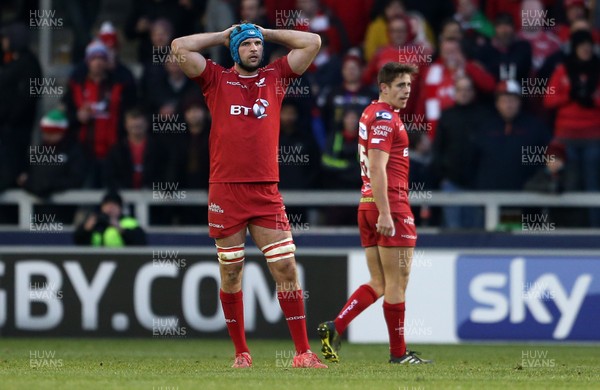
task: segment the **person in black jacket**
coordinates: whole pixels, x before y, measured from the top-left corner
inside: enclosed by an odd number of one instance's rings
[[[544,165],[525,183],[524,190],[532,192],[558,195],[564,192],[571,185],[567,183],[568,177],[565,173],[565,167],[567,159],[567,153],[565,145],[554,139],[546,148],[546,152],[543,159]],[[559,227],[578,227],[585,226],[587,222],[587,214],[586,210],[569,207],[546,207],[538,210],[536,214],[547,215],[550,221]]]
[[[29,192],[40,197],[45,198],[57,192],[79,188],[83,185],[85,170],[85,159],[81,146],[73,140],[65,136],[68,129],[68,122],[65,114],[57,109],[53,109],[41,119],[41,145],[31,147],[29,155],[29,168],[20,174],[17,180],[17,184]]]
[[[127,138],[114,146],[109,152],[106,163],[105,182],[109,188],[121,189],[128,188],[138,189],[143,187],[151,188],[164,178],[163,171],[168,159],[168,153],[152,138],[147,135],[149,126],[149,122],[143,110],[139,108],[132,108],[125,113],[125,125]]]
[[[529,77],[530,72],[532,65],[532,50],[529,42],[517,38],[515,31],[515,24],[511,15],[507,13],[501,13],[496,17],[495,24],[495,34],[490,44],[484,46],[476,52],[477,59],[482,62],[488,71],[498,80],[502,80],[506,78],[505,74],[510,74],[511,78],[518,80]]]
[[[496,104],[496,110],[491,116],[487,117],[481,132],[477,137],[475,165],[478,169],[475,179],[476,189],[490,191],[520,191],[539,165],[543,154],[544,148],[549,142],[551,132],[546,125],[531,115],[521,110],[520,86],[514,80],[507,80],[500,83],[497,89]]]
[[[45,87],[41,69],[38,60],[28,47],[29,31],[25,25],[18,23],[14,23],[3,28],[1,32],[1,39],[3,56],[0,61],[0,191],[6,188],[15,187],[17,176],[27,168],[27,149],[31,142],[31,136],[36,114],[39,99],[42,95],[60,91],[57,87],[52,89]]]
[[[284,100],[281,109],[280,118],[280,146],[278,158],[279,162],[280,180],[279,187],[283,189],[310,189],[315,187],[318,181],[320,161],[318,148],[311,132],[303,129],[298,125],[300,119],[297,105],[288,101]]]
[[[103,198],[101,203],[99,212],[90,213],[85,220],[76,230],[74,234],[74,240],[77,245],[85,245],[111,247],[136,246],[146,245],[146,237],[145,233],[135,218],[123,215],[123,202],[121,197],[117,192],[109,191]]]
[[[433,145],[433,152],[432,173],[442,191],[450,192],[473,189],[476,170],[474,155],[476,140],[486,117],[491,111],[486,108],[476,101],[473,81],[467,76],[456,78],[455,85],[455,105],[443,111],[439,120]],[[473,228],[477,226],[476,209],[462,206],[447,206],[443,208],[444,226],[448,228]]]

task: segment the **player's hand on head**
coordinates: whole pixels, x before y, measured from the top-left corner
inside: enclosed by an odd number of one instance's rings
[[[378,233],[385,236],[390,237],[395,235],[395,231],[394,224],[393,220],[390,214],[379,214],[376,226]]]
[[[231,34],[235,28],[239,26],[239,24],[235,24],[225,30],[223,32],[225,39],[224,45],[228,48],[229,48],[230,42],[230,38]]]
[[[267,30],[261,26],[257,24],[254,24],[254,25],[259,31],[263,36],[266,40],[266,32]]]

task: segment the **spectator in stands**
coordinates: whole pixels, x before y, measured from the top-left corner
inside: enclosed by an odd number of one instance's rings
[[[281,28],[285,26],[285,22],[282,21],[292,12],[296,12],[296,0],[263,0],[267,18],[270,24],[277,28]]]
[[[111,147],[116,144],[121,136],[121,125],[123,112],[135,102],[135,90],[116,77],[109,69],[109,54],[105,45],[97,40],[89,44],[86,51],[87,74],[74,74],[70,77],[64,101],[66,105],[71,131],[83,146],[86,153],[91,159],[91,166],[87,185],[96,188],[100,188],[104,161]]]
[[[209,152],[210,118],[209,113],[202,96],[197,93],[193,93],[184,97],[182,104],[183,117],[186,131],[184,134],[170,135],[171,142],[169,142],[171,163],[167,164],[169,168],[165,174],[166,181],[174,183],[180,189],[207,190],[209,177]],[[176,207],[162,207],[154,210],[153,221],[156,220],[177,225],[199,225],[203,223],[208,223],[207,218],[206,207],[196,206],[184,207],[178,206]]]
[[[293,26],[283,25],[286,23],[280,23],[280,26],[273,27],[268,20],[266,16],[266,12],[262,0],[240,0],[239,10],[240,20],[259,25],[266,29],[277,28],[293,28]],[[263,55],[265,59],[268,59],[275,48],[271,42],[264,42],[264,48]]]
[[[0,191],[6,188],[15,186],[17,175],[25,170],[27,166],[28,147],[31,142],[31,135],[36,115],[37,105],[40,97],[45,93],[41,70],[38,60],[28,47],[29,43],[28,29],[25,25],[14,23],[3,28],[1,32],[1,44],[4,55],[0,60]],[[33,86],[31,80],[35,81]]]
[[[69,26],[72,31],[72,48],[70,54],[72,63],[76,64],[80,62],[84,59],[86,46],[92,38],[90,28],[95,22],[100,10],[101,1],[64,0],[61,4],[61,6],[67,14]],[[34,10],[36,2],[23,2],[21,3],[29,5],[28,10]]]
[[[363,75],[363,83],[368,85],[373,84],[376,80],[378,71],[388,62],[405,62],[409,63],[414,61],[416,66],[421,56],[432,55],[432,49],[415,42],[415,34],[412,29],[412,25],[408,16],[402,16],[388,22],[388,29],[389,45],[379,49],[368,64]]]
[[[410,159],[409,186],[408,191],[414,193],[418,198],[428,194],[426,192],[434,189],[434,182],[431,169],[432,157],[431,141],[426,133],[418,131],[409,131],[409,161]],[[415,217],[415,224],[423,226],[428,226],[431,218],[431,208],[427,205],[418,206],[414,205],[411,208]]]
[[[338,53],[334,51],[330,45],[329,39],[325,34],[320,34],[322,43],[321,48],[315,59],[303,76],[309,82],[311,94],[315,96],[322,94],[324,90],[340,84],[342,80],[341,76],[342,56]]]
[[[421,86],[416,92],[418,97],[417,110],[430,128],[430,138],[435,139],[436,126],[442,111],[452,106],[455,98],[455,79],[460,76],[465,75],[469,76],[480,96],[493,93],[496,83],[492,75],[476,62],[466,59],[460,43],[452,39],[446,39],[440,43],[439,57],[430,67],[426,69],[421,77]]]
[[[332,13],[338,17],[342,23],[347,34],[349,45],[356,48],[362,44],[369,21],[370,12],[373,6],[375,0],[322,0],[322,3],[330,9]]]
[[[513,20],[517,26],[517,30],[523,27],[522,20],[522,16],[527,15],[528,18],[531,14],[523,14],[523,10],[528,8],[523,8],[523,4],[527,1],[517,1],[495,0],[485,0],[485,11],[486,17],[490,20],[495,20],[499,14],[506,13],[511,15]],[[556,0],[543,0],[542,9],[546,8],[556,3]]]
[[[152,188],[153,184],[164,180],[164,174],[168,169],[167,165],[171,163],[168,151],[159,144],[152,138],[147,136],[149,124],[145,112],[139,108],[135,107],[128,110],[125,115],[125,126],[127,138],[113,146],[108,155],[106,163],[105,180],[107,188],[120,189],[127,189]]]
[[[567,151],[567,175],[571,177],[568,181],[574,183],[574,187],[567,190],[600,191],[600,59],[593,53],[593,38],[591,33],[587,31],[576,31],[570,36],[571,51],[564,63],[558,66],[551,77],[549,90],[554,93],[547,93],[544,101],[547,108],[556,109],[556,117],[554,135],[559,141],[565,144]],[[592,226],[600,226],[600,214],[595,209],[591,215]]]
[[[239,10],[240,20],[241,20],[256,24],[263,26],[270,26],[264,28],[271,28],[272,26],[267,19],[266,14],[265,8],[261,0],[241,0],[240,3]]]
[[[79,188],[83,185],[85,173],[85,161],[82,148],[77,142],[66,136],[68,128],[68,122],[65,114],[57,108],[47,113],[41,120],[41,145],[35,147],[35,152],[30,154],[30,164],[29,169],[20,174],[17,180],[18,185],[34,195],[45,198],[57,192]]]
[[[538,193],[551,194],[560,194],[572,185],[566,182],[567,178],[565,166],[566,166],[566,151],[565,146],[554,139],[547,147],[544,160],[544,166],[540,167],[533,177],[526,182],[524,190]],[[588,225],[588,210],[569,207],[544,207],[535,214],[548,215],[548,220],[556,225],[556,227],[582,227]]]
[[[455,84],[455,105],[442,111],[433,145],[433,162],[432,167],[433,175],[440,183],[440,189],[445,192],[468,191],[474,189],[474,182],[476,170],[474,151],[475,151],[476,139],[480,136],[480,132],[490,111],[475,99],[476,95],[473,81],[467,76],[457,77]],[[447,206],[443,208],[444,226],[451,229],[464,228],[474,228],[478,226],[475,210],[469,207],[457,206]]]
[[[349,54],[344,57],[342,68],[342,83],[332,88],[328,88],[324,93],[322,115],[328,134],[342,130],[344,125],[343,115],[350,110],[357,111],[361,113],[368,104],[377,98],[377,94],[374,88],[370,85],[364,85],[361,80],[363,65],[361,58],[357,55]]]
[[[411,30],[413,31],[414,35],[413,43],[418,46],[421,46],[426,48],[428,52],[433,52],[436,43],[435,38],[426,20],[422,15],[417,12],[409,11],[407,13],[411,26]]]
[[[518,38],[529,42],[532,49],[532,65],[534,73],[540,68],[547,57],[560,50],[560,41],[555,33],[544,26],[545,20],[543,13],[544,9],[541,0],[524,0],[521,5],[522,11],[527,15],[526,24],[517,35]]]
[[[412,12],[419,12],[432,28],[432,38],[439,35],[442,22],[447,19],[452,17],[455,11],[455,7],[456,1],[438,0],[429,0],[425,1],[421,0],[403,0],[406,10]]]
[[[136,219],[132,217],[124,216],[122,212],[123,208],[123,202],[121,196],[116,192],[109,192],[103,198],[101,203],[99,212],[95,212],[88,215],[85,220],[76,230],[74,234],[74,240],[77,245],[84,245],[98,247],[110,247],[141,246],[146,245],[146,235]]]
[[[386,0],[382,13],[376,16],[372,22],[368,25],[364,40],[364,57],[368,63],[378,50],[388,45],[389,44],[388,27],[388,22],[405,15],[406,11],[402,0]]]
[[[296,104],[284,100],[281,110],[280,127],[280,148],[278,157],[279,161],[280,180],[279,187],[283,189],[308,189],[316,187],[319,179],[320,156],[319,151],[310,131],[299,126],[299,112]]]
[[[564,7],[565,23],[560,23],[558,26],[558,36],[561,42],[565,43],[569,42],[570,38],[571,30],[571,25],[578,20],[587,20],[589,11],[586,5],[584,0],[564,0]]]
[[[484,14],[479,8],[479,0],[458,0],[457,3],[456,13],[454,15],[454,19],[460,23],[462,29],[466,35],[478,34],[484,37],[491,38],[494,36],[494,27]]]
[[[108,52],[108,68],[111,73],[114,74],[115,80],[123,84],[125,89],[129,91],[137,91],[135,79],[131,71],[121,60],[119,56],[119,44],[117,32],[110,21],[105,21],[102,24],[96,38],[105,45]],[[71,78],[84,79],[88,72],[88,66],[86,61],[83,61],[76,64],[71,76]]]
[[[564,145],[557,141],[553,141],[547,147],[545,155],[545,165],[539,169],[533,177],[526,182],[524,189],[528,191],[556,194],[562,193],[565,189],[565,175],[566,149]]]
[[[440,30],[441,30],[438,40],[440,43],[446,40],[451,40],[462,41],[464,37],[464,33],[460,23],[453,19],[448,19],[443,22]]]
[[[187,130],[187,137],[181,137],[181,142],[178,148],[179,152],[175,157],[179,157],[178,162],[179,166],[176,173],[179,173],[183,187],[191,189],[208,189],[209,167],[209,150],[210,120],[208,111],[202,100],[191,95],[184,100],[183,107],[184,117]]]
[[[335,131],[330,134],[325,151],[324,151],[321,159],[323,174],[323,187],[330,189],[355,189],[360,188],[361,182],[361,176],[358,149],[358,135],[359,121],[362,109],[355,107],[346,107],[342,113],[342,118],[341,125],[335,128]]]
[[[478,51],[478,57],[485,66],[488,71],[498,80],[504,80],[510,78],[514,80],[519,80],[529,77],[532,65],[532,50],[530,44],[526,41],[517,38],[514,26],[514,22],[511,15],[507,14],[499,14],[495,21],[495,34],[490,44],[486,45]]]
[[[299,11],[297,19],[299,20],[295,24],[295,29],[302,31],[309,31],[326,37],[330,48],[331,52],[339,55],[344,52],[349,48],[349,40],[344,26],[337,16],[331,12],[328,8],[322,5],[319,0],[296,0],[296,7]],[[315,61],[316,65],[319,60],[318,55]]]
[[[236,19],[236,13],[231,0],[208,0],[206,6],[204,31],[223,31],[235,24],[240,22],[240,20]],[[234,64],[230,54],[228,48],[224,46],[216,46],[209,48],[207,57],[227,68],[231,67]],[[274,7],[279,10],[279,4]],[[291,1],[295,3],[295,0],[286,0]],[[279,2],[282,0],[275,0]]]
[[[198,87],[187,77],[176,63],[172,54],[168,54],[162,59],[163,63],[145,66],[144,73],[141,82],[141,95],[147,109],[153,113],[167,114],[166,110],[163,106],[172,104],[173,108],[168,110],[177,113],[181,113],[181,101],[183,97],[189,94]]]
[[[163,62],[163,58],[170,53],[170,43],[174,37],[174,27],[170,21],[164,18],[160,18],[152,22],[150,29],[150,39],[152,46],[152,56],[144,62],[144,66],[151,66]]]
[[[562,44],[561,50],[557,51],[545,58],[545,59],[541,67],[537,72],[536,77],[546,80],[549,80],[559,64],[562,64],[571,51],[570,42]],[[594,37],[594,32],[593,32],[589,21],[582,19],[577,19],[571,26],[571,35],[577,31],[589,31]],[[597,42],[595,38],[593,42]]]
[[[188,35],[200,29],[199,21],[206,5],[206,1],[182,0],[177,1],[139,0],[133,2],[133,6],[127,18],[125,29],[126,37],[130,40],[138,40],[138,62],[144,63],[152,62],[153,48],[156,44],[151,36],[155,21],[159,19],[166,20],[171,27],[171,37]],[[208,21],[218,20],[220,18],[213,18]],[[222,31],[217,29],[212,29],[209,31]],[[166,45],[170,45],[170,38]],[[231,26],[232,22],[226,25]],[[225,17],[221,14],[221,18]]]
[[[102,43],[104,43],[108,50],[109,54],[109,69],[116,74],[119,79],[122,79],[130,85],[135,86],[135,79],[131,71],[121,60],[119,56],[119,42],[116,29],[110,21],[106,21],[102,23],[97,36]]]
[[[480,190],[499,191],[520,191],[535,172],[536,164],[540,160],[539,152],[549,142],[550,132],[543,123],[533,116],[521,110],[521,89],[520,84],[513,80],[499,82],[496,94],[495,109],[492,115],[488,116],[477,139],[475,165],[478,169],[475,182],[476,188]]]

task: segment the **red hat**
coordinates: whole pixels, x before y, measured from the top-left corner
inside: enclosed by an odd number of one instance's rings
[[[115,29],[113,25],[110,21],[106,21],[101,24],[98,36],[101,41],[109,48],[114,48],[118,46],[118,37]]]
[[[361,67],[363,65],[363,61],[361,57],[358,55],[354,53],[349,53],[343,57],[343,64],[344,64],[348,61],[354,61],[358,63]]]
[[[66,115],[61,110],[57,109],[53,109],[46,114],[42,119],[40,125],[42,133],[53,133],[51,134],[60,133],[64,133],[68,128],[68,121]]]

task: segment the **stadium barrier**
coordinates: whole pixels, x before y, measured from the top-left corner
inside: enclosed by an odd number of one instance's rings
[[[409,199],[412,206],[449,206],[453,205],[483,207],[485,212],[485,231],[494,231],[499,224],[501,208],[507,206],[526,207],[600,207],[600,195],[596,193],[565,193],[558,195],[515,192],[443,192],[424,190],[416,190],[409,193]],[[125,190],[121,192],[125,202],[133,204],[135,215],[142,227],[149,227],[149,207],[170,206],[206,206],[208,202],[207,192],[180,190],[161,189],[157,190]],[[357,206],[361,194],[356,191],[327,191],[314,190],[310,191],[282,191],[284,201],[287,206]],[[18,205],[18,228],[28,231],[33,213],[33,205],[42,204],[42,200],[22,190],[9,190],[0,194],[0,205],[13,204]],[[44,204],[69,205],[85,205],[90,206],[99,204],[104,192],[95,190],[74,190],[51,196]]]
[[[153,337],[157,338],[226,337],[226,329],[218,297],[218,266],[213,248],[145,248],[113,250],[65,247],[1,247],[0,252],[0,332],[1,336]],[[407,294],[407,315],[403,330],[410,343],[454,343],[476,341],[600,341],[600,333],[595,325],[600,321],[600,250],[464,249],[439,249],[417,248],[414,255],[411,278]],[[307,325],[310,332],[321,321],[334,318],[351,292],[368,279],[364,252],[359,248],[305,248],[297,250],[298,268],[307,310]],[[255,248],[249,248],[243,284],[247,333],[250,338],[287,338],[288,331],[275,294],[275,287],[261,254]],[[379,300],[351,324],[347,335],[351,342],[387,343],[387,333]]]

